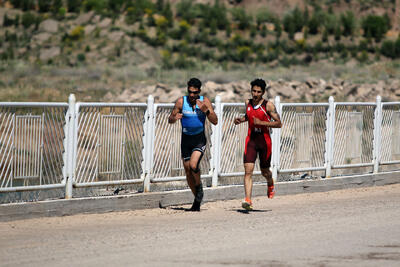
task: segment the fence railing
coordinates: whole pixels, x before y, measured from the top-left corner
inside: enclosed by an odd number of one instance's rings
[[[71,95],[68,103],[0,103],[0,192],[18,191],[66,187],[66,198],[72,197],[73,187],[81,187],[139,183],[143,183],[144,191],[149,191],[152,183],[184,180],[185,174],[180,154],[181,130],[180,123],[168,124],[168,117],[174,104],[155,104],[151,95],[146,103],[75,103],[75,96]],[[282,129],[271,129],[272,151],[271,167],[274,179],[278,179],[280,174],[318,171],[324,173],[323,177],[332,177],[332,169],[366,167],[365,172],[378,172],[382,165],[400,164],[400,102],[390,102],[382,103],[379,95],[376,102],[363,103],[355,102],[335,102],[331,96],[328,103],[280,103],[279,97],[275,97],[275,104],[283,124]],[[206,123],[207,148],[200,166],[203,179],[212,179],[212,186],[218,186],[218,177],[243,175],[243,161],[244,143],[247,133],[247,124],[233,125],[234,118],[245,115],[244,103],[222,103],[217,95],[214,105],[219,121],[216,126]],[[256,164],[255,175],[261,172]]]

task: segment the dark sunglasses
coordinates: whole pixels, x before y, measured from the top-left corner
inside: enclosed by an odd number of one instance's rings
[[[190,95],[191,94],[197,94],[195,95],[200,94],[200,91],[194,91],[188,90],[188,94]]]

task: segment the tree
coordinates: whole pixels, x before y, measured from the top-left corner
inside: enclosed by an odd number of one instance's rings
[[[38,0],[39,13],[40,12],[45,13],[50,11],[52,4],[52,0]]]
[[[82,5],[82,0],[67,0],[67,7],[69,12],[77,12],[77,13],[79,12]]]
[[[353,12],[349,11],[348,10],[345,14],[341,14],[341,18],[340,18],[343,28],[343,35],[346,36],[351,36],[354,34],[356,22]]]
[[[378,42],[382,39],[383,35],[389,30],[390,25],[387,24],[390,23],[387,18],[383,16],[369,15],[363,20],[362,25],[362,27],[364,31],[364,36],[368,36],[366,35],[369,34]]]

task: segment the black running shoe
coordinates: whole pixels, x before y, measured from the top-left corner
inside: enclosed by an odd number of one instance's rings
[[[202,183],[201,183],[195,187],[195,201],[197,201],[197,202],[201,203],[204,195]]]
[[[193,204],[191,208],[185,211],[195,211],[199,212],[200,210],[201,203],[195,200],[194,200]]]

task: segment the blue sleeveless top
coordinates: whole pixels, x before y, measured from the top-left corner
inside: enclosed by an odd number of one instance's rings
[[[182,130],[183,133],[187,135],[195,135],[200,133],[205,130],[204,129],[204,125],[206,117],[205,113],[201,111],[201,109],[196,105],[194,111],[193,109],[189,102],[188,97],[189,96],[183,96],[183,103],[182,112],[183,116],[181,120]],[[202,101],[204,100],[204,96],[200,96],[198,100]]]

